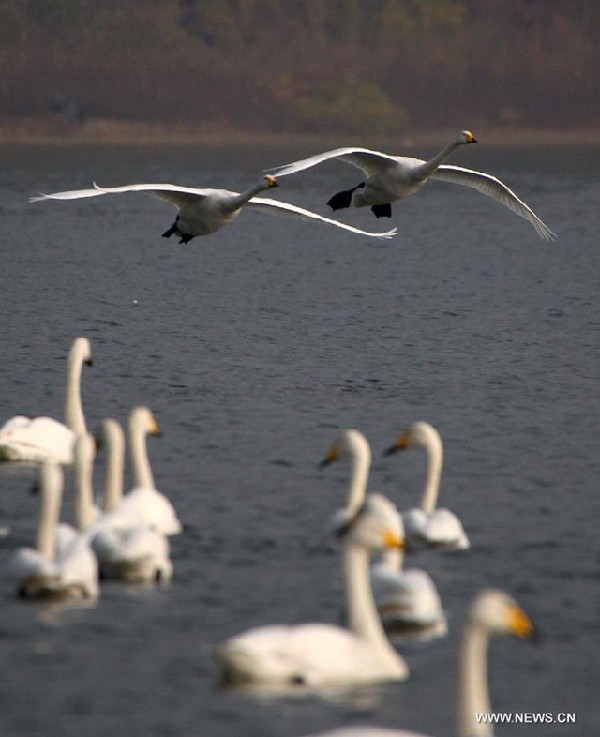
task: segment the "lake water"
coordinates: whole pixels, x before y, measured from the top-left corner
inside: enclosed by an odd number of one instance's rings
[[[495,585],[514,595],[544,633],[536,647],[504,637],[490,645],[491,700],[497,712],[576,714],[577,724],[498,726],[498,735],[591,735],[600,720],[598,655],[600,644],[599,376],[600,152],[579,150],[498,151],[481,146],[456,153],[454,163],[494,173],[512,187],[560,237],[553,244],[540,240],[530,225],[489,199],[463,188],[431,182],[421,194],[393,206],[399,237],[383,243],[320,225],[249,212],[217,234],[180,246],[159,236],[174,219],[171,206],[137,194],[76,202],[27,204],[31,194],[102,184],[161,181],[243,190],[263,169],[314,151],[214,150],[169,147],[5,147],[0,150],[2,360],[0,364],[0,414],[61,415],[66,354],[74,336],[89,336],[96,364],[83,372],[83,397],[89,428],[108,415],[124,422],[132,406],[145,403],[153,409],[164,434],[148,444],[158,487],[170,496],[186,528],[171,542],[175,574],[171,587],[157,591],[103,584],[100,599],[92,608],[56,608],[19,601],[0,574],[0,734],[14,737],[205,736],[291,737],[357,722],[439,734],[454,734],[456,649],[466,607],[481,586]],[[321,473],[316,466],[342,427],[362,429],[374,449],[370,488],[384,491],[404,508],[419,500],[425,457],[416,451],[385,459],[380,451],[417,418],[437,426],[446,445],[440,502],[460,514],[473,549],[453,554],[431,551],[412,554],[406,563],[426,568],[438,586],[450,624],[446,639],[400,648],[412,670],[411,680],[324,698],[314,695],[274,699],[220,688],[210,649],[225,638],[258,623],[337,622],[342,600],[339,552],[326,533],[326,519],[344,503],[348,468],[343,462]],[[34,542],[37,506],[30,494],[31,468],[0,466],[0,523],[10,530],[0,542],[0,572],[14,549]],[[348,166],[331,164],[284,180],[275,196],[328,214],[324,203],[336,190],[360,181]],[[341,212],[346,221],[368,229],[387,229],[366,210]],[[70,477],[64,503],[70,508]],[[103,459],[95,472],[101,485]]]

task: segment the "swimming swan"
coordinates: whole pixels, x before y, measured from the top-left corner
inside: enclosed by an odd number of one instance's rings
[[[94,599],[98,594],[98,573],[96,559],[84,535],[74,533],[69,542],[59,549],[56,540],[56,531],[59,519],[62,496],[63,474],[61,467],[53,461],[45,460],[41,466],[39,474],[41,498],[36,549],[24,548],[17,551],[13,556],[9,565],[9,573],[16,582],[19,595],[25,598],[41,598],[56,599],[79,598]]]
[[[268,175],[242,193],[212,188],[198,189],[169,184],[134,184],[117,187],[100,187],[94,184],[94,188],[45,194],[30,198],[31,203],[48,199],[61,200],[68,200],[135,191],[142,192],[169,202],[178,208],[178,215],[170,228],[161,235],[168,238],[176,234],[180,239],[179,243],[187,243],[194,237],[214,233],[227,225],[237,217],[244,208],[258,210],[271,214],[322,222],[365,236],[388,239],[396,235],[397,229],[381,233],[371,233],[320,215],[289,203],[255,196],[261,191],[278,186],[275,177]]]
[[[439,492],[443,458],[443,449],[441,437],[436,429],[426,422],[418,421],[398,437],[394,444],[384,451],[384,455],[390,455],[411,447],[424,448],[427,455],[427,474],[420,508],[414,508],[402,513],[408,545],[461,549],[470,548],[470,542],[459,519],[450,510],[443,508],[436,508]]]
[[[73,448],[76,435],[87,430],[81,402],[81,374],[83,365],[92,365],[92,354],[89,339],[80,336],[73,343],[68,355],[67,378],[65,401],[65,415],[66,425],[48,417],[42,416],[31,419],[23,416],[16,416],[8,420],[0,430],[0,460],[5,461],[38,462],[48,459],[64,464],[73,463]]]
[[[444,635],[448,629],[439,594],[431,578],[424,570],[415,568],[403,569],[403,551],[399,549],[387,549],[382,552],[381,560],[370,567],[370,585],[380,618],[388,632],[417,639],[428,639]],[[339,440],[331,446],[328,453],[321,463],[322,468],[346,456],[351,460],[351,472],[346,510],[337,515],[337,524],[343,526],[345,519],[351,519],[365,503],[369,510],[376,509],[379,516],[386,516],[391,529],[404,540],[404,529],[402,520],[395,505],[380,493],[366,493],[371,454],[368,442],[363,434],[351,429],[343,432]]]
[[[321,687],[404,680],[408,677],[408,667],[388,641],[384,633],[371,596],[368,580],[368,559],[371,551],[386,548],[402,547],[403,541],[389,529],[388,520],[369,511],[355,516],[345,533],[344,559],[349,629],[326,624],[257,627],[230,639],[217,648],[215,656],[226,680],[231,682],[269,685]]]
[[[491,737],[493,733],[493,725],[478,721],[477,714],[492,714],[488,692],[487,659],[488,642],[492,635],[508,634],[523,639],[531,639],[534,635],[533,625],[526,614],[508,594],[497,590],[487,589],[478,594],[472,604],[465,626],[459,653],[458,694],[458,737]],[[426,737],[413,731],[357,726],[337,729],[312,735],[311,737]]]
[[[443,163],[458,146],[477,142],[471,131],[462,131],[458,137],[428,161],[414,158],[392,156],[365,148],[349,147],[335,149],[268,170],[280,177],[307,169],[329,159],[340,159],[363,170],[367,176],[366,180],[352,189],[339,192],[327,202],[334,211],[342,208],[370,206],[376,217],[391,217],[391,203],[414,194],[424,186],[429,178],[442,180],[471,187],[501,203],[532,224],[539,236],[549,241],[557,237],[512,190],[492,175]]]
[[[140,523],[151,526],[164,535],[179,534],[183,529],[172,504],[165,495],[156,490],[154,480],[147,453],[146,436],[150,434],[155,436],[160,434],[158,423],[148,408],[142,406],[133,408],[129,416],[128,435],[134,487],[123,496],[115,491],[109,502],[110,509],[106,512],[105,520],[111,527],[124,529]]]
[[[107,514],[100,517],[90,529],[91,545],[98,559],[101,577],[137,583],[164,582],[172,578],[172,565],[168,540],[152,525],[147,524],[144,520],[135,518],[135,510],[129,510],[123,517],[119,513],[119,505],[123,500],[123,479],[125,444],[123,431],[119,423],[112,419],[105,419],[101,425],[100,436],[101,447],[107,450],[105,499],[104,504]]]

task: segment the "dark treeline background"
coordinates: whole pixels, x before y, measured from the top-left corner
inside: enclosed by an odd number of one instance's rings
[[[223,129],[362,132],[387,133],[413,123],[421,128],[501,126],[568,128],[596,126],[600,118],[600,2],[593,0],[0,0],[0,116],[6,120],[56,115],[77,122],[96,119],[156,122],[183,122]]]

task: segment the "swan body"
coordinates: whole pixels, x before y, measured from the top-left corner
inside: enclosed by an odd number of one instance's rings
[[[506,206],[518,215],[530,222],[540,237],[552,241],[556,236],[534,212],[516,194],[497,178],[489,174],[443,163],[459,145],[477,143],[471,131],[462,131],[458,137],[428,161],[416,158],[391,156],[387,154],[360,147],[346,147],[332,150],[268,170],[280,177],[305,170],[330,159],[339,159],[363,170],[367,180],[352,189],[340,192],[332,197],[328,203],[334,210],[350,207],[371,207],[376,217],[391,217],[391,203],[414,194],[424,187],[428,179],[436,179],[466,186],[474,189]]]
[[[137,518],[133,508],[124,514],[118,510],[123,501],[124,435],[121,427],[115,420],[107,419],[101,424],[102,444],[108,449],[107,472],[107,483],[105,493],[105,506],[108,511],[106,515],[99,518],[89,531],[92,547],[98,559],[101,577],[107,579],[114,579],[137,583],[164,582],[171,579],[173,569],[170,557],[170,548],[167,538],[152,525],[146,523],[142,517]]]
[[[214,233],[230,223],[245,209],[259,210],[270,214],[321,222],[358,234],[372,237],[390,239],[396,234],[397,228],[381,233],[371,233],[320,215],[300,207],[281,201],[255,196],[264,190],[278,186],[275,177],[268,175],[242,193],[221,189],[199,189],[169,184],[132,184],[119,187],[100,187],[95,184],[93,188],[44,194],[29,199],[33,202],[50,199],[55,200],[68,200],[86,198],[128,192],[142,192],[172,203],[178,210],[178,215],[170,228],[163,233],[163,237],[179,236],[179,243],[186,243],[195,237]]]
[[[356,515],[346,532],[344,559],[348,605],[349,629],[323,624],[257,627],[228,640],[217,649],[215,655],[226,679],[235,682],[274,685],[320,687],[402,680],[408,678],[408,669],[404,661],[390,644],[385,636],[375,609],[368,583],[368,560],[370,551],[388,547],[399,547],[404,543],[390,530],[386,519],[369,512]]]
[[[67,381],[65,399],[65,424],[44,416],[30,418],[20,415],[10,418],[0,429],[0,461],[16,461],[36,463],[49,459],[62,464],[69,464],[73,462],[73,448],[76,435],[87,430],[81,402],[81,381],[82,365],[92,365],[91,347],[88,338],[79,337],[72,344],[68,358]]]
[[[17,584],[17,591],[23,598],[48,599],[66,599],[71,598],[94,599],[98,594],[98,574],[96,560],[89,546],[87,539],[82,535],[74,535],[62,550],[57,550],[55,540],[56,528],[59,518],[62,495],[63,475],[59,465],[46,459],[42,464],[40,472],[41,492],[41,500],[37,539],[37,547],[33,549],[27,548],[17,551],[10,562],[10,574]]]
[[[388,632],[417,639],[428,639],[445,635],[447,631],[447,624],[440,597],[431,578],[424,570],[415,568],[403,569],[403,551],[399,549],[389,549],[382,552],[380,561],[370,567],[370,584],[372,593],[381,621]],[[365,508],[387,520],[389,526],[400,538],[404,539],[404,528],[402,519],[396,507],[390,500],[380,493],[366,494],[366,489],[371,456],[369,445],[363,434],[356,430],[346,430],[338,441],[332,445],[321,465],[327,465],[345,456],[351,459],[351,471],[347,507],[335,516],[337,529],[343,529],[360,509]]]
[[[477,721],[476,714],[492,713],[488,694],[487,679],[487,652],[489,639],[492,635],[507,634],[523,639],[529,639],[534,635],[533,625],[526,614],[509,595],[495,589],[487,589],[478,594],[472,604],[464,630],[459,656],[458,693],[458,737],[491,737],[493,733],[492,725]],[[403,730],[356,726],[321,732],[310,737],[425,737],[420,733]]]
[[[399,436],[393,445],[385,451],[385,456],[413,447],[425,449],[427,456],[427,474],[420,507],[411,509],[402,513],[405,529],[407,544],[413,547],[423,546],[453,549],[465,549],[470,547],[470,542],[459,519],[448,509],[436,507],[438,498],[443,458],[443,448],[440,436],[436,429],[427,423],[420,421],[414,423],[410,428]]]

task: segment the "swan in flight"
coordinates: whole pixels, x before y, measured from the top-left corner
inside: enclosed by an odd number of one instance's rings
[[[270,214],[323,222],[363,236],[387,239],[392,238],[397,232],[396,228],[386,232],[373,233],[364,231],[333,219],[327,218],[292,204],[268,198],[256,197],[260,192],[278,186],[276,177],[268,175],[242,193],[227,190],[210,188],[198,189],[169,184],[134,184],[117,187],[100,187],[95,184],[93,188],[44,194],[30,198],[31,202],[46,200],[69,200],[135,191],[145,193],[169,202],[178,208],[178,214],[172,226],[161,235],[167,238],[176,235],[181,243],[186,243],[195,237],[214,233],[233,221],[243,209],[259,210]]]
[[[370,586],[380,618],[388,633],[422,640],[445,635],[447,631],[447,623],[438,592],[431,578],[424,570],[415,568],[403,569],[403,551],[398,548],[382,550],[381,560],[370,567]],[[336,515],[338,529],[343,527],[365,504],[369,510],[376,509],[378,514],[387,518],[391,529],[404,540],[404,529],[402,519],[395,505],[380,493],[366,494],[367,482],[371,457],[370,447],[364,435],[355,429],[344,430],[339,440],[334,443],[321,463],[322,468],[344,457],[351,459],[351,469],[347,506],[342,512]]]
[[[114,579],[137,583],[165,582],[171,580],[173,567],[170,558],[170,549],[168,541],[154,526],[141,519],[135,519],[135,510],[130,510],[124,515],[119,514],[119,506],[123,500],[123,479],[125,444],[124,434],[120,424],[112,419],[105,419],[101,426],[99,440],[102,448],[106,448],[107,454],[105,498],[104,503],[107,515],[99,518],[89,531],[92,547],[98,559],[101,577],[107,579]]]
[[[0,429],[0,460],[5,461],[38,462],[48,459],[64,464],[71,464],[73,460],[73,450],[76,437],[79,433],[85,432],[86,428],[81,399],[81,377],[83,365],[92,365],[92,353],[89,339],[80,336],[73,342],[68,355],[66,392],[65,399],[65,424],[45,416],[30,418],[20,415],[10,418]]]
[[[227,682],[287,686],[301,685],[313,688],[403,680],[408,677],[408,667],[386,638],[371,596],[368,579],[368,560],[371,551],[387,548],[402,547],[403,541],[390,529],[387,518],[376,514],[376,510],[363,509],[344,530],[344,563],[349,629],[327,624],[311,624],[292,626],[268,626],[258,627],[231,638],[216,649],[215,656]]]
[[[302,171],[330,159],[340,159],[363,170],[367,178],[354,188],[338,192],[326,203],[334,210],[352,207],[370,207],[376,217],[391,217],[391,203],[414,194],[424,186],[428,179],[436,179],[470,187],[494,199],[531,223],[540,237],[552,241],[556,236],[534,212],[516,194],[497,178],[489,174],[443,163],[459,145],[477,143],[472,133],[464,130],[453,141],[428,161],[414,158],[393,156],[361,147],[348,147],[332,150],[268,170],[279,177]]]
[[[163,535],[179,534],[183,529],[173,506],[164,494],[156,490],[153,476],[148,457],[146,439],[148,434],[156,436],[160,434],[159,426],[151,411],[147,407],[141,406],[131,410],[128,425],[128,435],[134,487],[123,496],[118,492],[114,492],[108,499],[109,508],[104,517],[104,522],[114,529],[123,529],[142,523],[153,528]]]
[[[9,573],[16,582],[19,595],[25,598],[37,598],[60,599],[78,598],[95,599],[98,594],[98,572],[96,560],[85,536],[74,532],[71,538],[61,547],[57,547],[56,534],[60,513],[63,485],[63,472],[61,466],[52,461],[44,460],[39,470],[40,495],[41,499],[36,549],[22,548],[14,554],[9,564]]]
[[[394,443],[383,452],[386,456],[413,447],[425,449],[427,460],[427,473],[420,507],[411,509],[402,513],[408,545],[415,547],[422,546],[455,549],[465,549],[470,547],[470,542],[459,519],[448,509],[436,507],[439,493],[443,459],[443,445],[438,431],[426,422],[418,421],[413,424],[410,429],[401,434]]]
[[[521,639],[532,639],[534,635],[534,628],[528,616],[508,594],[494,589],[485,589],[477,595],[473,602],[464,628],[459,654],[458,693],[458,737],[493,737],[493,725],[477,719],[479,714],[492,714],[488,691],[487,659],[488,643],[492,635],[511,635]],[[354,727],[336,729],[311,735],[310,737],[425,737],[425,735],[411,731],[371,727],[354,726]]]

